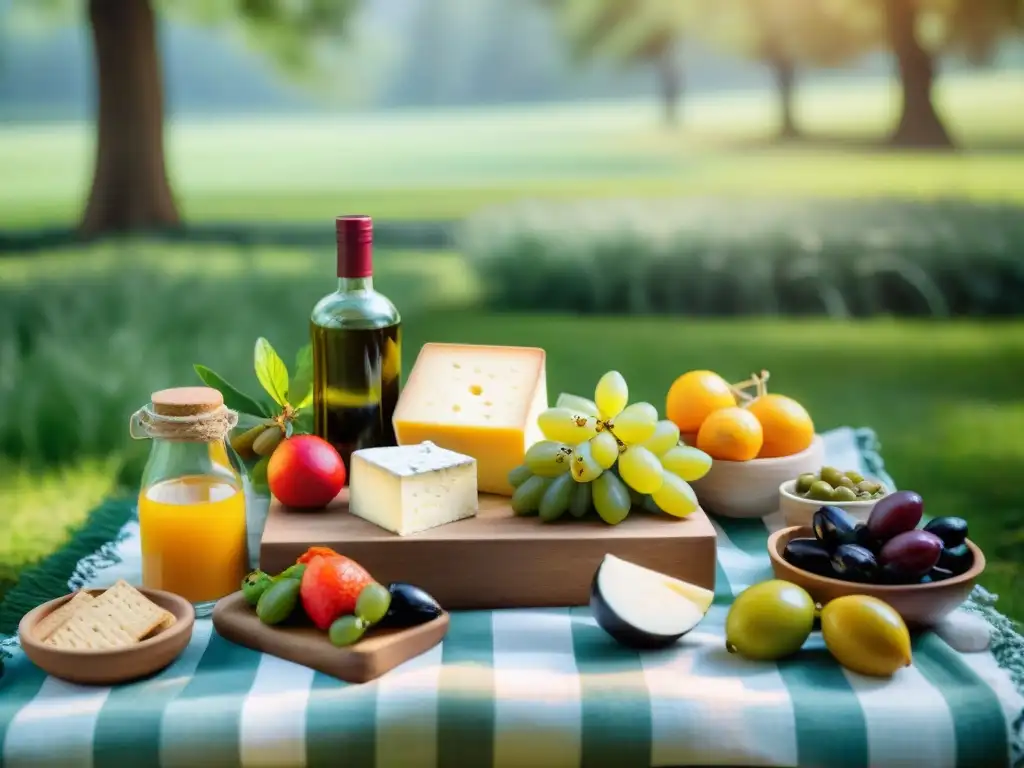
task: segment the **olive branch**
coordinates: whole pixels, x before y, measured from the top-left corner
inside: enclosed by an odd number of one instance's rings
[[[313,359],[311,346],[307,344],[298,351],[291,374],[281,357],[266,338],[261,337],[256,340],[254,351],[254,372],[264,392],[256,397],[250,396],[205,365],[194,364],[194,370],[204,384],[217,390],[223,395],[225,406],[239,413],[239,427],[243,430],[230,438],[231,446],[248,470],[254,486],[261,490],[265,489],[267,464],[278,444],[294,434],[310,434],[313,430]]]

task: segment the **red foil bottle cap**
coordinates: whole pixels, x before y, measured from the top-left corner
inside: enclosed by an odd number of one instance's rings
[[[336,217],[337,263],[337,277],[342,278],[362,278],[372,276],[372,255],[373,229],[371,217],[362,215]]]

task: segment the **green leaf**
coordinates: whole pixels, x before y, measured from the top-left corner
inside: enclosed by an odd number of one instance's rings
[[[255,373],[259,381],[265,390],[277,404],[283,407],[288,404],[287,395],[289,387],[289,378],[286,366],[267,339],[260,337],[256,342],[254,358]]]
[[[256,416],[263,415],[274,415],[266,413],[266,407],[256,400],[244,394],[218,374],[207,367],[196,363],[194,369],[201,380],[208,386],[220,391],[227,407],[240,413]]]
[[[306,345],[297,352],[293,376],[287,394],[289,402],[293,404],[296,409],[303,408],[312,402],[313,355],[311,345]]]

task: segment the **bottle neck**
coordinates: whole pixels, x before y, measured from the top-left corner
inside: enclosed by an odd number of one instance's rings
[[[373,290],[373,280],[372,276],[355,278],[347,277],[339,277],[338,286],[338,293],[369,292]]]

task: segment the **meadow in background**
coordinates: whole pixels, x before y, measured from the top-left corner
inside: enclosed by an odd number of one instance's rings
[[[843,75],[806,75],[792,96],[790,121],[805,137],[789,137],[777,90],[758,64],[737,65],[748,54],[689,46],[681,59],[692,79],[676,113],[666,115],[662,76],[620,66],[599,50],[592,65],[570,65],[557,25],[544,27],[545,55],[516,57],[493,42],[493,26],[532,41],[550,11],[537,7],[526,18],[501,1],[445,4],[478,55],[506,56],[485,88],[454,63],[424,70],[452,40],[430,38],[432,14],[398,1],[367,4],[346,51],[347,62],[405,8],[403,35],[351,71],[371,75],[359,95],[330,93],[351,111],[317,106],[238,56],[219,67],[224,105],[184,67],[179,49],[209,57],[217,38],[209,27],[163,22],[161,39],[171,50],[164,152],[176,223],[155,233],[159,221],[79,243],[93,176],[94,126],[79,113],[90,92],[54,89],[44,109],[11,86],[32,48],[9,16],[0,30],[17,42],[0,69],[0,232],[0,475],[0,598],[24,567],[57,548],[103,497],[135,484],[146,445],[128,443],[126,419],[157,388],[194,383],[191,364],[202,361],[250,389],[252,341],[264,335],[289,359],[306,338],[306,319],[313,303],[333,286],[333,216],[355,212],[372,214],[381,233],[374,280],[404,313],[406,371],[425,340],[538,345],[548,350],[549,392],[580,391],[611,366],[621,370],[640,398],[661,406],[672,379],[688,369],[711,368],[736,381],[769,367],[774,390],[803,401],[821,430],[843,425],[874,427],[889,471],[901,486],[923,492],[931,515],[962,514],[990,558],[984,584],[1002,595],[1000,609],[1024,618],[1024,597],[1011,587],[1024,573],[1024,505],[1018,479],[1024,466],[1024,323],[1018,319],[1024,305],[1024,73],[1014,66],[1020,48],[1001,53],[1003,65],[978,72],[952,64],[935,85],[934,108],[959,152],[888,145],[901,116],[901,89],[870,54]],[[86,25],[57,19],[40,34],[80,40]]]

